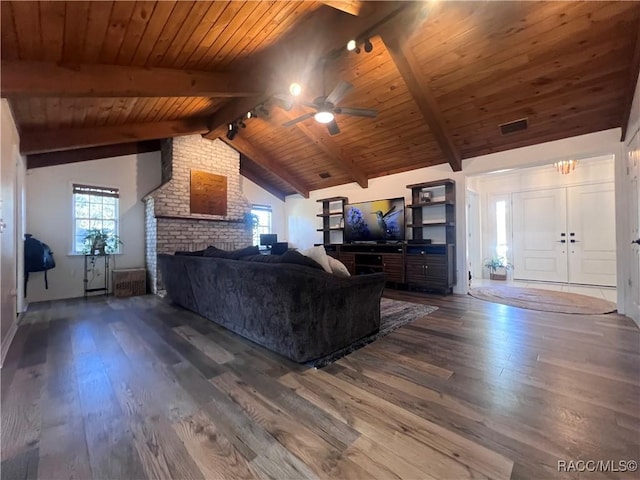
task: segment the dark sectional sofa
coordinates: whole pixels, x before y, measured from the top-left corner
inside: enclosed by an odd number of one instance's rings
[[[168,298],[173,302],[231,330],[271,350],[300,363],[323,357],[377,331],[380,326],[380,303],[385,281],[382,273],[344,278],[338,277],[312,266],[285,263],[286,259],[262,259],[257,256],[240,259],[185,255],[159,254],[158,261]],[[288,258],[303,257],[294,251]]]

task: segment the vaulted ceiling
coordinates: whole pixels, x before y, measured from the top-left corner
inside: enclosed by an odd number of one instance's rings
[[[626,125],[640,65],[640,2],[364,2],[352,0],[317,2],[304,1],[204,2],[137,1],[7,2],[1,3],[1,96],[8,98],[21,136],[21,149],[33,167],[153,148],[148,141],[183,134],[199,134],[223,140],[241,153],[241,173],[281,197],[355,181],[365,188],[371,178],[447,162],[456,171],[466,158]],[[289,128],[281,124],[311,110],[301,104],[286,112],[271,95],[285,92],[293,79],[303,83],[303,100],[310,101],[323,92],[323,78],[328,91],[341,79],[355,85],[340,105],[377,109],[376,119],[337,115],[341,133],[332,136],[312,118]],[[233,140],[226,139],[227,125],[259,104],[265,104],[270,115],[249,119]],[[350,38],[372,39],[372,52],[348,53],[344,47]],[[504,135],[499,125],[526,118],[528,129]]]

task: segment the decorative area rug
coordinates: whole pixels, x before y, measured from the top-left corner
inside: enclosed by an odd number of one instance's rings
[[[437,311],[438,307],[395,300],[386,298],[381,298],[381,322],[380,329],[377,333],[363,338],[342,349],[320,358],[306,363],[307,367],[322,368],[351,353],[381,338],[404,325]]]
[[[473,288],[468,292],[473,297],[487,301],[533,310],[561,313],[594,315],[610,313],[616,311],[616,305],[612,302],[585,295],[539,289],[501,286],[483,287]]]

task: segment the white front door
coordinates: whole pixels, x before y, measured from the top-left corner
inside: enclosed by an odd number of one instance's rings
[[[568,262],[569,283],[610,286],[616,286],[615,188],[613,182],[599,184],[567,187],[567,218]]]
[[[568,281],[567,251],[568,241],[566,234],[566,188],[554,188],[550,189],[528,192],[513,193],[513,249],[514,279],[564,282]]]

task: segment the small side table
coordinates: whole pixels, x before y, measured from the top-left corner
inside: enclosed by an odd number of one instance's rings
[[[86,299],[89,293],[100,292],[104,292],[104,296],[109,294],[109,254],[104,255],[84,255],[84,298]],[[89,288],[89,265],[93,264],[92,269],[96,269],[99,263],[103,263],[98,259],[103,259],[104,263],[104,267],[103,286]]]

